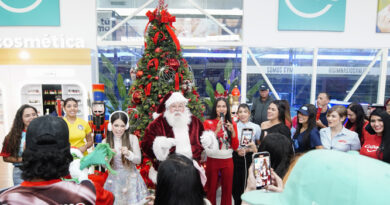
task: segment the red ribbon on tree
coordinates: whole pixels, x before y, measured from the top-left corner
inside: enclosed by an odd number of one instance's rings
[[[176,72],[175,77],[175,90],[179,90],[180,88],[180,76],[182,80],[183,79],[183,75],[181,73],[179,76],[179,72]]]
[[[160,31],[158,31],[155,35],[153,39],[154,44],[157,44],[158,38],[160,33],[161,34],[164,36],[161,38],[161,41],[166,39],[166,37],[164,33]]]
[[[152,83],[150,83],[152,82],[148,83],[145,89],[145,95],[148,96],[150,95]]]
[[[147,69],[149,70],[149,66],[150,67],[154,65],[155,66],[155,70],[157,71],[159,63],[158,59],[156,58],[154,58],[150,60],[147,65]]]

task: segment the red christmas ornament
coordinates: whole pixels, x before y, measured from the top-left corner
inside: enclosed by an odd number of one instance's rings
[[[152,104],[153,109],[155,106],[155,104]]]
[[[182,74],[184,74],[184,70],[183,69]]]
[[[151,106],[150,111],[154,111],[154,110]]]
[[[146,56],[150,56],[150,54],[146,54]]]
[[[163,71],[166,73],[166,75],[169,71],[167,69]]]
[[[137,119],[138,119],[139,115],[138,117],[138,114],[134,114],[134,118]]]
[[[188,101],[189,102],[193,101],[192,100],[191,97]]]
[[[144,71],[141,70],[137,71],[136,76],[137,78],[141,78],[143,76],[143,72]]]
[[[180,66],[180,62],[176,59],[168,59],[166,64],[171,68],[173,68],[174,70],[178,70],[176,69]]]
[[[162,51],[163,50],[159,47],[158,46],[155,50],[156,53],[161,53]]]
[[[153,76],[149,74],[147,77],[149,79]]]
[[[141,99],[142,93],[139,91],[135,91],[132,96],[132,102],[137,104],[141,103]]]
[[[133,87],[132,90],[135,90],[135,87]]]
[[[157,76],[155,76],[155,80],[158,80],[160,78]]]
[[[143,89],[144,87],[144,85],[140,85],[140,88]]]
[[[153,26],[152,29],[155,30],[158,28],[155,26]]]
[[[162,98],[162,95],[160,94],[158,94],[158,98]]]

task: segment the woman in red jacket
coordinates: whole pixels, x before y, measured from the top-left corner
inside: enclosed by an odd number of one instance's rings
[[[207,181],[205,187],[207,193],[207,197],[213,205],[216,205],[216,191],[218,187],[218,175],[221,174],[222,195],[221,204],[223,205],[232,204],[232,193],[233,171],[234,167],[232,157],[233,150],[237,149],[239,144],[237,134],[237,125],[231,118],[230,107],[226,99],[221,97],[222,98],[217,98],[212,110],[210,117],[211,119],[205,121],[204,126],[205,130],[213,131],[216,138],[216,145],[214,149],[210,149],[206,148],[207,159],[206,166],[206,171]]]
[[[386,112],[381,110],[375,109],[371,114],[369,120],[370,124],[367,127],[367,129],[372,135],[365,136],[364,143],[360,151],[360,154],[370,157],[382,160],[390,163],[390,128],[389,130],[390,124],[390,116]]]

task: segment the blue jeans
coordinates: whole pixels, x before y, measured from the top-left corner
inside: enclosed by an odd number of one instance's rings
[[[13,172],[13,180],[14,186],[21,184],[24,181],[21,176],[22,172],[22,171],[19,167],[15,167],[14,165]]]

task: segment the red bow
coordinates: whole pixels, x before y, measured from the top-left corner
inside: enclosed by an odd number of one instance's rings
[[[149,70],[149,66],[150,67],[154,65],[155,66],[155,70],[157,71],[159,63],[158,59],[156,58],[154,58],[150,60],[147,65],[147,69]]]

